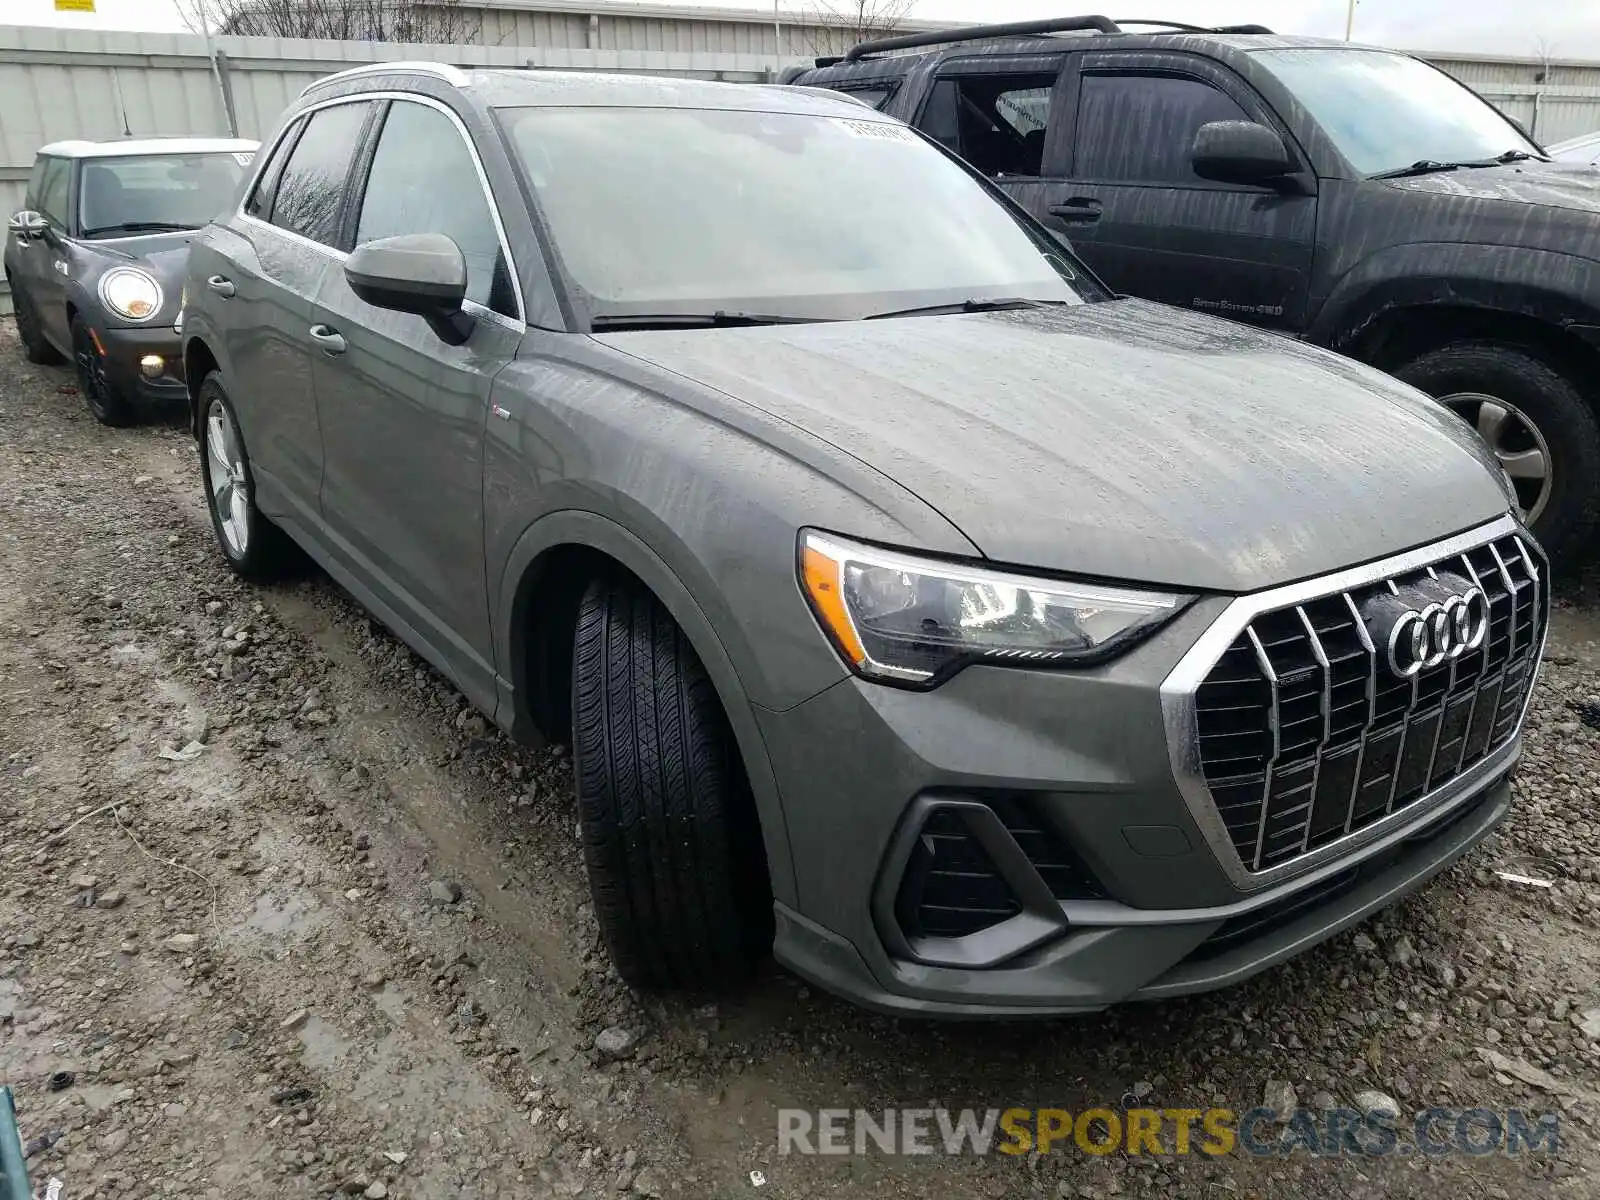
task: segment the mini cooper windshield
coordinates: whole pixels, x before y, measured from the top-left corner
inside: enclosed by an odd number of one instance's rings
[[[79,203],[80,224],[85,237],[109,237],[200,228],[228,207],[251,160],[249,153],[203,153],[95,158],[84,163]]]
[[[1100,297],[1099,290],[1079,276],[1064,247],[1006,207],[962,167],[905,126],[873,118],[731,110],[602,108],[505,108],[500,115],[542,210],[569,281],[585,296],[596,329],[674,323],[705,326],[807,320],[853,320],[877,315],[1081,302]]]

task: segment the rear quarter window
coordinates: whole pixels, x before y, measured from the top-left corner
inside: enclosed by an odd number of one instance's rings
[[[354,101],[316,110],[310,115],[298,140],[289,155],[273,196],[270,221],[273,225],[330,247],[338,244],[346,190],[373,104],[369,101]]]

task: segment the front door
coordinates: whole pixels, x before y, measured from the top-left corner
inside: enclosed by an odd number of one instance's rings
[[[1213,182],[1196,176],[1189,161],[1197,128],[1212,121],[1254,121],[1282,131],[1250,88],[1214,63],[1187,56],[1114,53],[1084,53],[1072,97],[1070,181],[1052,188],[1042,215],[1114,290],[1271,327],[1296,328],[1303,324],[1315,241],[1316,203],[1314,185],[1279,188]]]
[[[70,347],[65,301],[69,267],[66,240],[70,234],[70,188],[73,171],[72,160],[50,157],[40,159],[30,183],[28,205],[49,221],[49,229],[43,237],[30,238],[20,247],[24,273],[21,282],[38,315],[41,327],[47,339],[63,350]]]
[[[476,323],[464,345],[449,346],[420,317],[372,307],[356,296],[338,268],[329,273],[316,300],[312,337],[319,342],[313,369],[326,456],[321,502],[324,527],[386,606],[446,657],[464,691],[493,708],[493,655],[484,569],[483,448],[493,378],[516,354],[524,328],[510,264],[476,155],[465,130],[445,107],[420,99],[389,102],[364,186],[357,185],[354,245],[401,234],[442,233],[454,239],[468,261],[468,309]]]

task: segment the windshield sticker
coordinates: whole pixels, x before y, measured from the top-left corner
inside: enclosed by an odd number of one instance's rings
[[[834,124],[853,136],[883,140],[905,142],[914,142],[919,140],[909,127],[892,122],[832,118]]]
[[[247,167],[253,162],[254,154],[251,152],[235,152],[232,156],[241,167]]]

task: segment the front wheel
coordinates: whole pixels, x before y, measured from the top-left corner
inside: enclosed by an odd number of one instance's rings
[[[773,933],[772,900],[754,802],[735,740],[706,671],[671,615],[647,589],[630,580],[608,579],[591,584],[579,607],[573,655],[573,750],[581,833],[595,911],[612,960],[625,981],[642,988],[722,989],[748,976],[769,952]]]
[[[92,415],[103,425],[121,427],[132,424],[135,418],[133,407],[108,376],[104,355],[88,325],[78,315],[71,319],[70,332],[79,389]]]
[[[1395,376],[1435,397],[1473,427],[1497,459],[1516,491],[1522,515],[1556,564],[1574,566],[1591,551],[1600,525],[1600,419],[1582,392],[1558,368],[1533,349],[1486,341],[1463,341],[1430,351],[1395,371]]]

